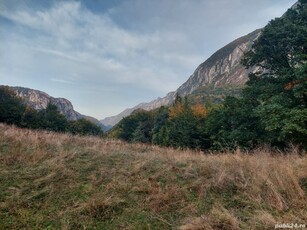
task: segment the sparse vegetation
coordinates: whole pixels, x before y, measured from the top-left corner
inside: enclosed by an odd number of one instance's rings
[[[259,149],[247,154],[238,150],[233,153],[205,154],[188,150],[184,151],[141,144],[128,144],[124,142],[93,137],[83,137],[42,131],[22,129],[0,123],[0,229],[148,229],[273,229],[276,223],[307,223],[307,189],[306,185],[307,175],[307,154],[299,155],[294,147],[285,155],[271,152],[265,149]]]

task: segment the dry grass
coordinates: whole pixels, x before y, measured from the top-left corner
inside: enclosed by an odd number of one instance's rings
[[[273,229],[276,223],[307,223],[307,159],[306,154],[299,155],[294,148],[287,155],[273,154],[268,150],[260,149],[250,153],[206,154],[190,151],[182,151],[139,144],[129,144],[115,140],[109,140],[90,137],[82,137],[26,130],[0,124],[0,229],[144,229]]]

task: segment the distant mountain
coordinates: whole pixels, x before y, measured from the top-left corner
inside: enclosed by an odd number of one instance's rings
[[[204,62],[198,66],[198,67],[186,82],[177,89],[176,91],[168,93],[165,97],[156,99],[148,103],[142,103],[132,108],[127,109],[115,116],[105,118],[100,122],[105,125],[113,126],[119,122],[124,117],[128,116],[135,110],[140,108],[146,110],[152,110],[164,105],[168,105],[173,102],[177,93],[181,96],[187,96],[192,94],[196,90],[203,87],[214,89],[220,89],[224,87],[240,87],[244,85],[248,78],[248,73],[254,70],[248,70],[241,64],[241,60],[245,52],[247,52],[251,47],[254,41],[257,39],[261,32],[260,29],[237,39],[225,46],[216,52]]]
[[[173,101],[176,94],[174,93],[176,92],[170,92],[163,98],[158,98],[148,103],[142,103],[132,108],[125,109],[124,111],[117,115],[105,118],[105,119],[99,121],[103,124],[103,125],[111,127],[115,125],[123,118],[130,115],[134,110],[139,109],[143,109],[148,111],[154,109],[155,109],[164,105],[168,105],[169,104]]]
[[[55,98],[51,96],[44,92],[37,90],[21,87],[10,87],[16,94],[16,95],[24,100],[25,104],[35,109],[36,110],[41,110],[46,108],[49,102],[50,104],[56,105],[60,113],[65,116],[68,120],[77,120],[83,118],[83,115],[82,115],[74,110],[73,107],[72,103],[68,100],[64,98]]]
[[[83,118],[99,126],[103,129],[106,130],[107,128],[100,121],[95,118],[88,116],[83,115],[78,112],[74,110],[72,103],[68,100],[64,98],[55,98],[51,96],[44,92],[37,90],[21,87],[9,87],[10,89],[14,91],[16,95],[24,100],[25,104],[35,109],[36,110],[41,110],[46,108],[48,104],[49,103],[50,103],[56,106],[61,114],[65,116],[68,120],[77,120]]]

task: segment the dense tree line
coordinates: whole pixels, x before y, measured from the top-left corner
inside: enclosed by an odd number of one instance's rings
[[[156,110],[151,111],[139,110],[134,111],[130,116],[126,117],[109,132],[109,136],[119,138],[127,141],[134,142],[152,143],[163,146],[171,146],[183,148],[196,148],[201,149],[208,148],[210,144],[209,137],[205,131],[205,118],[207,114],[206,108],[200,104],[191,105],[186,98],[184,100],[180,97],[178,95],[172,107],[162,107]]]
[[[125,118],[110,132],[111,136],[118,137],[128,141],[138,141],[166,146],[210,149],[236,148],[237,147],[252,148],[256,146],[266,144],[280,148],[284,148],[291,143],[307,148],[307,22],[307,0],[300,0],[296,9],[289,9],[284,16],[271,21],[263,30],[261,35],[253,45],[251,51],[245,55],[243,63],[247,68],[256,67],[257,71],[249,75],[249,79],[240,98],[227,97],[221,105],[217,106],[192,105],[185,99],[178,97],[173,105],[168,108],[164,107],[151,112],[137,111],[130,116]]]
[[[56,106],[51,104],[47,105],[46,109],[38,111],[24,104],[22,99],[15,96],[14,92],[7,87],[0,87],[0,122],[10,124],[14,124],[20,127],[35,129],[40,129],[58,132],[69,132],[74,134],[85,135],[89,135],[102,136],[103,132],[100,127],[84,119],[80,119],[75,121],[69,121],[58,111]]]

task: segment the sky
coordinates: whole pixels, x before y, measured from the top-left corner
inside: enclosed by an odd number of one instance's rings
[[[99,119],[117,114],[127,108],[164,96],[169,92],[175,90],[186,81],[196,68],[216,51],[235,39],[265,26],[270,20],[280,16],[297,1],[295,0],[156,0],[85,0],[81,1],[55,0],[0,0],[0,85],[21,86],[43,91],[54,97],[62,97],[71,101],[76,111]]]

